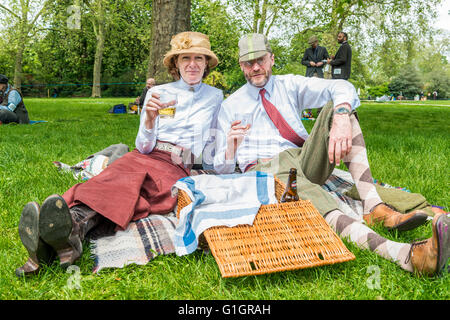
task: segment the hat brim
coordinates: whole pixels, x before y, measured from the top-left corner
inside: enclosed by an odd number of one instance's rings
[[[171,58],[176,55],[184,54],[189,53],[201,54],[205,55],[209,57],[209,67],[212,68],[216,67],[218,64],[218,59],[216,55],[210,50],[209,50],[205,48],[196,47],[192,48],[177,50],[171,50],[164,56],[163,63],[166,67],[169,67]]]
[[[262,51],[257,51],[248,53],[244,55],[239,58],[239,62],[251,61],[252,60],[257,59],[263,56],[268,53],[270,52],[266,50],[260,50]]]

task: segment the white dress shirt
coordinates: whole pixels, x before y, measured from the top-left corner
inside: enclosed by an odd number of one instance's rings
[[[258,159],[272,158],[284,150],[297,147],[296,145],[282,137],[264,109],[259,92],[262,89],[247,83],[224,101],[218,115],[218,131],[216,137],[216,155],[214,159],[214,169],[220,173],[233,173],[237,161],[242,172],[248,164]],[[272,75],[264,87],[266,90],[265,97],[276,107],[287,122],[300,137],[306,140],[309,135],[301,120],[302,111],[306,109],[323,107],[328,101],[332,100],[335,106],[344,103],[350,103],[352,110],[360,106],[360,101],[353,85],[349,81],[306,77],[297,75]],[[237,150],[234,159],[225,161],[226,139],[228,133],[235,118],[235,113],[252,113],[252,125],[244,140]]]
[[[223,100],[223,95],[222,91],[201,82],[197,85],[189,86],[182,78],[178,81],[152,87],[147,92],[140,118],[140,124],[138,133],[135,141],[136,147],[141,153],[146,154],[150,153],[156,144],[156,140],[169,142],[191,150],[195,157],[199,157],[207,143],[211,143],[211,128],[215,128],[216,125],[215,121],[218,111]],[[177,94],[176,114],[174,118],[164,118],[156,117],[153,129],[146,129],[145,126],[146,115],[145,106],[150,98],[152,93],[163,89],[168,90],[173,93]]]

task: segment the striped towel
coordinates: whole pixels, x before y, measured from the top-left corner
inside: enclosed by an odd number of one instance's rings
[[[273,175],[257,171],[243,174],[213,175],[203,175],[186,177],[181,179],[173,186],[172,191],[175,196],[180,188],[187,193],[192,202],[180,211],[180,218],[175,231],[174,244],[176,254],[180,256],[191,253],[198,248],[198,237],[207,229],[214,226],[225,226],[232,227],[241,224],[252,225],[255,217],[261,205],[277,203],[275,195],[274,179]]]

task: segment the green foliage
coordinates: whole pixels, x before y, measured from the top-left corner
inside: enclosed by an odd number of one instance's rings
[[[325,1],[321,0],[305,1],[280,0],[260,1],[234,0],[191,0],[191,30],[208,34],[212,49],[221,61],[215,69],[225,77],[228,86],[225,90],[230,93],[246,83],[238,64],[238,40],[242,34],[255,30],[269,30],[269,39],[275,54],[274,74],[290,73],[304,75],[305,69],[300,62],[311,35],[319,37],[319,44],[326,47],[330,55],[335,54],[338,47],[336,40],[336,28],[343,29],[349,33],[349,41],[353,50],[351,83],[362,90],[389,82],[399,75],[405,63],[417,66],[422,90],[438,90],[440,98],[448,97],[448,62],[446,56],[450,44],[447,36],[430,27],[438,4],[436,0],[369,1],[353,0]],[[23,93],[29,96],[44,96],[56,90],[60,96],[89,94],[88,86],[79,85],[92,83],[94,60],[97,42],[92,23],[93,13],[86,4],[94,0],[81,1],[81,29],[70,28],[67,23],[73,13],[67,11],[68,7],[78,2],[73,0],[50,0],[50,4],[36,25],[36,33],[26,42],[23,63]],[[141,83],[145,81],[151,49],[150,45],[151,29],[152,1],[144,0],[129,1],[115,0],[106,0],[109,26],[103,59],[102,82]],[[18,29],[9,13],[0,10],[0,71],[14,78],[15,50],[18,41]],[[141,85],[121,86],[102,87],[103,95],[134,95]],[[11,4],[15,10],[20,10],[19,0],[6,0],[6,5]],[[38,5],[38,0],[33,0],[33,15],[44,1]],[[46,87],[39,84],[54,84]]]
[[[388,95],[389,93],[388,83],[383,83],[385,84],[370,87],[369,89],[368,87],[367,93],[372,97],[380,97],[384,95]]]
[[[450,99],[450,77],[448,73],[436,73],[431,76],[429,83],[427,87],[427,91],[432,93],[432,92],[436,91],[438,94],[438,98],[441,99]]]
[[[229,89],[225,76],[221,73],[215,70],[211,72],[210,73],[203,82],[214,87],[218,88],[222,90],[227,90]]]

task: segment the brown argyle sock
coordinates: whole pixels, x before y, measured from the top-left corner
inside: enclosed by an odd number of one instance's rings
[[[413,267],[410,259],[407,259],[411,246],[410,244],[391,241],[379,235],[367,226],[361,222],[346,215],[339,210],[335,210],[325,214],[325,220],[341,238],[345,238],[354,243],[359,247],[363,249],[367,249],[376,253],[382,257],[396,263],[403,269],[410,272],[413,272]],[[406,264],[405,261],[409,261]]]
[[[353,113],[350,117],[352,128],[352,151],[344,158],[344,162],[352,176],[356,187],[361,199],[363,207],[363,213],[366,214],[370,213],[370,210],[382,201],[377,192],[374,184],[368,161],[365,143],[359,123],[354,114]]]

